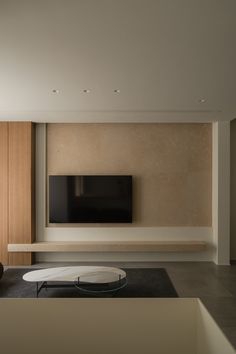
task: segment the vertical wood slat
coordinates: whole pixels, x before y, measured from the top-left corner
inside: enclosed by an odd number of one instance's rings
[[[8,237],[8,122],[0,122],[0,262],[7,266],[8,262],[8,255],[7,251]]]
[[[30,122],[11,122],[9,125],[9,230],[8,243],[30,243],[34,241],[34,170],[34,151],[33,147],[34,135],[34,125]],[[13,253],[8,255],[8,261],[10,265],[27,265],[32,264],[32,254],[23,252],[19,254]]]

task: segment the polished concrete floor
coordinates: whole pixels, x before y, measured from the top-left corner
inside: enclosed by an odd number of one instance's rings
[[[200,298],[203,303],[216,321],[234,347],[236,348],[236,265],[226,266],[218,266],[213,263],[207,262],[166,262],[144,263],[119,263],[99,263],[99,265],[104,265],[128,268],[129,267],[146,267],[157,268],[162,267],[166,269],[171,279],[174,286],[180,297],[195,297]],[[33,267],[40,267],[61,266],[72,265],[71,263],[62,263],[58,264],[52,263],[35,264]],[[75,265],[85,265],[85,263],[72,263]]]
[[[165,267],[180,297],[199,297],[222,330],[236,349],[236,265],[226,266],[217,266],[212,263],[207,263],[169,263],[165,265]]]
[[[226,266],[218,266],[213,263],[204,262],[200,263],[182,262],[176,263],[159,263],[154,266],[163,267],[167,270],[174,286],[180,297],[199,297],[203,303],[231,343],[236,349],[236,265]]]

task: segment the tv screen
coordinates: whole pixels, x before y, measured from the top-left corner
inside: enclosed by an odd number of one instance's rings
[[[87,176],[49,176],[49,223],[132,223],[132,176],[111,175],[107,176],[101,175],[91,175]]]

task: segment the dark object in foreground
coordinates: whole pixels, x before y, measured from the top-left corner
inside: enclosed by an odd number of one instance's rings
[[[4,269],[2,264],[0,262],[0,280],[2,277]]]

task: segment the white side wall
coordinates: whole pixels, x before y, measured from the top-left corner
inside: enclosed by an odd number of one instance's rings
[[[231,260],[236,260],[236,119],[234,119],[234,120],[230,122],[230,141],[231,157],[230,155],[231,164],[230,169],[231,167],[230,175],[231,179],[230,184],[230,204],[231,208],[230,213],[230,255]]]
[[[236,352],[220,329],[199,299],[198,298],[197,314],[196,318],[197,328],[197,354],[234,354]]]
[[[212,244],[212,228],[196,227],[188,227],[184,228],[178,227],[151,227],[147,228],[119,227],[70,227],[72,228],[64,227],[46,227],[44,230],[44,234],[39,235],[38,241],[86,241],[125,240],[137,241],[142,240],[204,240]],[[101,253],[40,253],[36,256],[38,261],[96,261],[182,261],[207,261],[212,260],[213,254],[211,248],[210,251],[198,253]]]
[[[217,122],[213,123],[213,157],[212,174],[213,178],[212,185],[212,215],[213,239],[215,251],[214,260],[216,264],[223,265],[230,265],[230,122]]]

